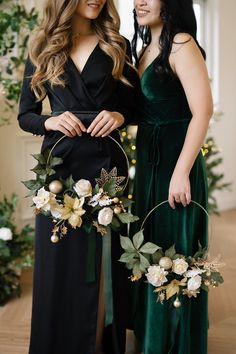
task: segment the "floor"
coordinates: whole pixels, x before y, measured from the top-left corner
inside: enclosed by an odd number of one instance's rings
[[[217,289],[213,289],[210,294],[210,306],[209,310],[210,318],[209,343],[209,349],[208,354],[236,354],[236,275],[236,214],[236,210],[231,210],[222,213],[220,217],[215,216],[211,218],[213,229],[210,252],[212,257],[221,253],[226,264],[222,271],[225,281],[224,285]],[[31,271],[25,271],[23,275],[23,293],[21,299],[15,299],[10,302],[4,307],[0,308],[0,354],[27,354],[29,335],[29,329],[31,309],[31,293],[32,275]],[[128,331],[127,350],[127,354],[132,354],[132,334]]]

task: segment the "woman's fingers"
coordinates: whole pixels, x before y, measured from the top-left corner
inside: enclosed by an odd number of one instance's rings
[[[118,127],[117,126],[116,124],[113,124],[110,129],[108,129],[104,134],[103,132],[102,137],[106,137],[107,136]]]
[[[104,135],[104,137],[109,130],[110,133],[110,130],[114,123],[111,119],[110,121],[106,122],[101,128],[95,136],[96,137],[100,137]]]
[[[56,130],[61,132],[67,136],[71,138],[74,136],[70,133],[71,132],[67,130],[64,126],[60,125],[56,128],[58,129]]]
[[[191,194],[192,193],[188,192],[187,191],[186,196],[187,205],[191,203]]]
[[[95,129],[97,125],[98,124],[99,124],[104,117],[105,111],[101,111],[103,112],[100,112],[90,125],[87,130],[87,133],[91,133],[92,136],[95,135],[94,133],[94,129],[96,134],[96,129]]]
[[[183,193],[175,194],[169,193],[169,195],[168,200],[170,205],[174,210],[175,208],[175,203],[181,203],[185,208],[191,201],[191,197],[190,193],[186,192],[188,193]]]
[[[59,126],[64,127],[72,136],[76,136],[77,134],[77,132],[71,124],[71,121],[67,119],[63,118],[60,121]],[[81,135],[81,131],[79,134]]]
[[[91,124],[87,130],[87,132],[91,134],[91,136],[99,137],[102,136],[106,136],[113,130],[121,126],[124,122],[124,118],[122,114],[118,112],[101,111]]]
[[[78,131],[78,136],[80,131],[81,134],[81,131],[84,132],[88,131],[87,130],[85,126],[84,125],[81,120],[72,113],[71,112],[67,112],[67,113],[70,118],[72,123],[75,130]]]
[[[173,195],[171,194],[169,194],[168,200],[169,204],[171,207],[171,208],[175,209],[175,200]]]

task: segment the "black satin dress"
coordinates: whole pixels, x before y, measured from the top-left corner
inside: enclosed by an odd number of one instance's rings
[[[58,244],[53,244],[50,240],[53,224],[50,218],[43,215],[37,215],[36,220],[35,258],[33,295],[33,302],[31,336],[29,354],[95,354],[95,348],[99,285],[102,256],[102,236],[98,234],[89,235],[83,230],[72,230]],[[53,116],[65,111],[74,112],[88,126],[93,118],[102,110],[117,111],[124,115],[126,124],[132,121],[135,102],[135,89],[113,78],[112,73],[113,61],[97,45],[91,54],[81,74],[70,57],[66,63],[64,77],[67,85],[63,88],[59,86],[52,88],[47,83],[45,87]],[[60,177],[65,178],[72,174],[74,181],[83,178],[93,181],[95,177],[99,177],[101,168],[110,170],[116,165],[120,175],[127,175],[127,169],[124,157],[118,146],[108,138],[95,138],[84,132],[82,137],[66,138],[55,148],[54,154],[63,158],[64,162],[57,172],[53,179]],[[111,245],[112,278],[113,300],[113,319],[111,324],[105,328],[104,341],[104,347],[107,354],[123,354],[125,350],[125,334],[127,307],[127,294],[126,289],[127,275],[123,265],[118,262],[121,252],[118,234],[112,233]],[[21,96],[19,113],[18,118],[21,128],[36,135],[44,135],[42,149],[51,148],[62,134],[58,132],[45,132],[44,123],[49,116],[41,114],[42,110],[42,102],[37,102],[34,94],[30,88],[30,76],[33,72],[34,68],[29,60],[27,60]],[[126,64],[124,74],[135,88],[138,84],[138,79],[135,71]],[[94,250],[89,245],[89,237],[95,237]],[[113,135],[119,142],[119,135],[116,131]]]

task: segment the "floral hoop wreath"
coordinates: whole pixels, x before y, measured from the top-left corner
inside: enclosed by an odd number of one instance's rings
[[[184,255],[177,253],[174,245],[165,251],[157,245],[151,242],[144,243],[144,226],[149,216],[157,209],[169,201],[165,200],[154,207],[146,216],[139,231],[131,238],[120,236],[121,245],[125,252],[121,256],[119,261],[125,263],[127,268],[133,272],[130,279],[133,282],[139,281],[144,274],[147,279],[147,282],[155,288],[154,291],[157,295],[157,302],[161,303],[175,296],[175,300],[173,304],[175,308],[179,308],[181,305],[180,297],[185,295],[189,297],[197,297],[201,290],[209,291],[210,286],[217,287],[225,281],[218,269],[225,265],[220,260],[220,255],[213,260],[209,260],[209,249],[202,247],[200,243],[198,251],[192,256]],[[196,201],[192,200],[191,202],[202,209],[209,219],[209,215],[206,209]]]
[[[123,224],[127,224],[138,220],[139,218],[131,214],[128,209],[133,202],[123,195],[129,181],[129,177],[117,176],[117,169],[115,166],[109,173],[104,169],[101,170],[101,177],[95,179],[96,184],[93,189],[91,182],[85,179],[74,181],[71,175],[66,180],[60,179],[54,180],[48,183],[48,177],[52,176],[55,172],[54,167],[62,164],[64,159],[52,156],[53,151],[58,144],[68,136],[64,135],[56,141],[51,149],[41,154],[31,155],[36,159],[38,163],[32,170],[36,175],[36,179],[22,182],[30,191],[29,196],[33,196],[33,200],[36,214],[40,213],[50,216],[55,224],[52,231],[51,242],[56,243],[67,234],[69,227],[74,229],[83,227],[88,234],[95,227],[98,233],[103,235],[107,233],[110,228],[118,232]],[[129,173],[129,160],[122,146],[110,135],[107,137],[119,146],[126,160],[127,168]]]

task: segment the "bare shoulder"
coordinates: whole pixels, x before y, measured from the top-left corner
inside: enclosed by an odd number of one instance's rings
[[[192,49],[197,47],[197,45],[193,37],[188,33],[178,33],[174,36],[173,41],[171,53],[173,54],[176,53],[180,51],[184,48],[188,49],[192,48]]]

